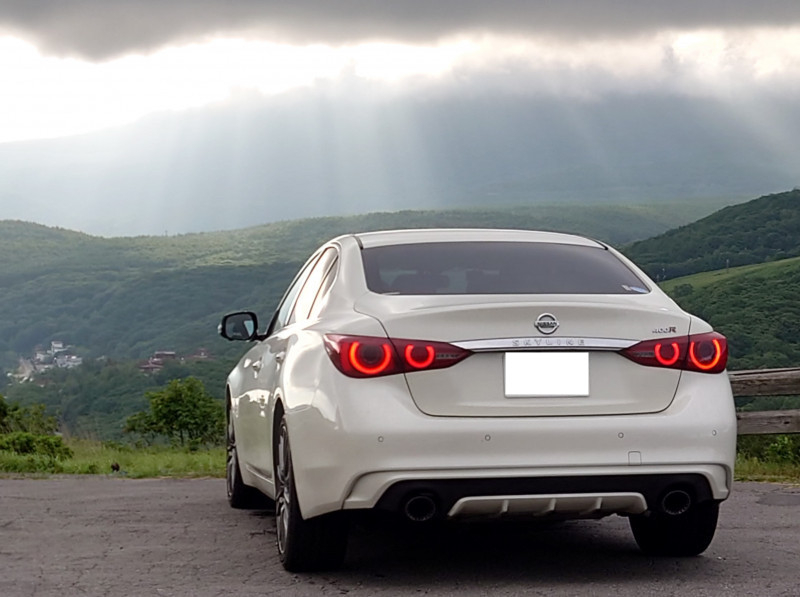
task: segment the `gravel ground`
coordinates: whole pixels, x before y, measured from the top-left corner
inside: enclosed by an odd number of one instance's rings
[[[162,479],[134,480],[95,476],[40,479],[0,479],[0,597],[110,596],[335,595],[369,596],[376,595],[592,595],[635,596],[800,595],[797,572],[800,561],[800,488],[769,484],[737,483],[732,498],[723,505],[717,537],[705,555],[694,558],[649,558],[638,553],[625,519],[617,517],[542,527],[526,525],[453,525],[440,530],[420,531],[383,522],[360,523],[353,531],[345,567],[338,572],[302,575],[286,573],[279,564],[274,546],[274,520],[270,512],[232,510],[227,506],[223,479]]]

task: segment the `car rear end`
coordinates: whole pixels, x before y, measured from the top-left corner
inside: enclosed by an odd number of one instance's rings
[[[329,425],[314,425],[315,409],[304,415],[316,435],[307,445],[325,445],[324,453],[307,454],[306,484],[314,487],[315,501],[306,505],[310,516],[335,509],[377,508],[398,512],[413,520],[499,516],[578,518],[619,514],[676,523],[705,504],[717,504],[729,496],[735,455],[736,420],[725,365],[728,345],[704,322],[682,311],[634,266],[614,250],[595,241],[567,235],[510,231],[412,231],[360,235],[342,251],[352,268],[361,268],[363,279],[351,281],[355,315],[372,323],[348,334],[347,326],[324,334],[329,361],[324,370],[326,391],[317,397],[317,408],[330,411]]]

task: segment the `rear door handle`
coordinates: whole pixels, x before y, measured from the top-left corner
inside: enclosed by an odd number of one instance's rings
[[[261,359],[258,359],[251,364],[251,366],[256,372],[260,371],[262,367],[262,363]]]
[[[283,351],[276,354],[275,357],[276,362],[280,364],[284,361],[285,357],[285,352]]]

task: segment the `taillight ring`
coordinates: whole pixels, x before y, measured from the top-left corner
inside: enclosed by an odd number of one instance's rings
[[[435,351],[433,347],[429,345],[425,345],[426,357],[422,360],[416,360],[413,355],[414,350],[416,347],[410,343],[405,346],[404,355],[407,364],[416,369],[424,369],[430,366],[434,362],[435,356]]]
[[[363,362],[358,353],[359,349],[362,345],[360,342],[356,341],[351,344],[348,354],[351,364],[358,372],[368,376],[377,375],[387,370],[392,360],[392,352],[388,343],[384,343],[380,345],[383,351],[383,358],[376,366],[370,366]]]
[[[712,338],[711,342],[714,347],[714,356],[709,362],[703,363],[697,356],[695,350],[695,346],[700,343],[692,341],[689,348],[689,355],[692,365],[704,371],[708,371],[716,367],[722,357],[723,351],[720,342],[717,338]]]
[[[680,348],[677,342],[673,342],[669,344],[672,348],[673,354],[672,358],[668,359],[662,356],[662,343],[658,343],[655,345],[654,352],[656,358],[659,363],[664,366],[669,367],[676,364],[681,354]]]

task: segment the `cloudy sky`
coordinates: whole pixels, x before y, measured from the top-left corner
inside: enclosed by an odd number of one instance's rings
[[[289,217],[448,205],[459,195],[474,205],[492,196],[500,201],[560,200],[596,187],[607,201],[620,192],[623,199],[762,194],[800,183],[800,3],[795,0],[574,0],[546,1],[402,0],[169,0],[5,0],[0,7],[0,219],[23,219],[105,235],[151,234],[239,227]]]

